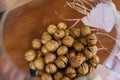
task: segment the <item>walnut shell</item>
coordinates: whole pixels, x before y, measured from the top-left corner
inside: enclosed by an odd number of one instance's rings
[[[51,24],[52,25],[49,25],[47,29],[48,33],[53,34],[57,31],[57,27],[55,25]]]
[[[86,75],[88,73],[89,69],[89,67],[87,63],[84,63],[80,65],[77,69],[79,73],[79,74],[84,75]]]
[[[66,76],[65,76],[60,80],[71,80],[71,78],[70,78]]]
[[[42,46],[41,51],[43,55],[44,55],[48,53],[49,53],[49,52],[45,46]]]
[[[44,60],[43,62],[43,58],[40,57],[38,58],[34,61],[35,67],[39,70],[43,70],[45,65]]]
[[[41,76],[41,79],[39,80],[53,80],[52,76],[51,75],[47,73],[43,73]]]
[[[57,55],[60,56],[66,55],[68,52],[68,48],[65,46],[60,46],[57,51]]]
[[[41,43],[40,39],[33,39],[32,42],[32,47],[35,49],[40,49],[42,44]]]
[[[34,62],[32,60],[32,63],[31,61],[29,65],[30,69],[35,70],[36,70],[36,68]]]
[[[36,70],[36,74],[37,76],[41,76],[45,71],[44,70],[40,71],[42,70]]]
[[[94,55],[89,49],[90,48],[85,48],[84,53],[87,59],[91,59]]]
[[[89,73],[91,73],[95,71],[95,67],[93,66],[91,66],[89,70]]]
[[[78,53],[77,56],[80,56],[83,60],[84,63],[86,60],[86,56],[85,58],[84,53]]]
[[[56,55],[53,53],[49,53],[45,55],[45,62],[46,64],[54,62],[56,58]]]
[[[36,57],[36,52],[33,50],[29,50],[27,51],[26,51],[25,55],[25,59],[28,61],[33,61]]]
[[[47,42],[45,46],[46,47],[48,51],[53,52],[57,50],[59,46],[58,42],[54,40],[51,40]]]
[[[61,39],[65,36],[65,34],[64,30],[59,30],[57,31],[56,31],[54,35],[54,39],[58,40]]]
[[[66,75],[71,78],[75,78],[77,74],[75,68],[74,68],[70,66],[68,67],[67,67],[66,71]]]
[[[96,54],[98,50],[97,46],[90,46],[88,47],[89,49],[93,54],[94,56]]]
[[[62,40],[62,42],[65,46],[69,47],[73,47],[72,46],[74,43],[74,38],[73,38],[70,36],[65,36]]]
[[[53,74],[54,73],[57,71],[57,68],[55,64],[49,63],[51,64],[47,64],[45,69],[47,73]]]
[[[84,59],[80,56],[75,56],[73,57],[72,57],[70,61],[70,65],[75,68],[79,67],[83,62]]]
[[[96,55],[94,56],[93,57],[90,61],[90,63],[93,65],[91,66],[96,66],[100,61],[99,57]]]
[[[55,61],[55,65],[56,64],[58,68],[65,68],[68,62],[68,60],[66,56],[62,56],[58,57]]]
[[[46,33],[47,34],[43,33],[45,34],[41,36],[41,42],[42,44],[46,44],[48,41],[52,39],[52,36]]]
[[[54,79],[55,80],[61,80],[61,79],[63,76],[63,74],[59,71],[58,71],[53,75]]]
[[[62,29],[63,30],[67,29],[67,25],[65,23],[61,22],[57,25],[57,28],[61,30]]]
[[[82,43],[78,42],[75,42],[73,46],[75,50],[80,52],[81,51],[84,49],[84,45],[83,47]]]
[[[90,34],[91,34],[91,29],[89,27],[85,26],[81,28],[81,32],[82,36],[86,36]]]
[[[75,38],[79,38],[80,36],[80,29],[78,28],[74,28],[70,30],[70,35]]]
[[[95,34],[93,32],[91,35],[90,33],[87,37],[87,41],[89,45],[96,45],[97,41],[97,38]]]
[[[79,38],[79,40],[85,47],[88,43],[87,42],[87,39],[83,37]]]
[[[67,57],[70,61],[72,57],[76,56],[76,54],[75,50],[72,50],[68,52]]]

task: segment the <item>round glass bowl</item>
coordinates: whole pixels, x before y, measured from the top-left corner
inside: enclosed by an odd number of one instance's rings
[[[5,10],[9,12],[5,20],[5,16],[7,13],[6,11],[4,15],[3,14],[2,22],[5,21],[5,23],[2,23],[0,27],[0,79],[5,80],[28,80],[33,79],[30,77],[29,68],[29,63],[24,59],[25,51],[26,51],[32,48],[31,43],[32,39],[36,38],[40,38],[43,32],[46,31],[47,28],[49,24],[57,24],[60,22],[65,22],[69,27],[75,22],[73,21],[67,21],[60,18],[60,17],[67,18],[81,18],[85,15],[82,15],[74,10],[65,5],[66,0],[35,0],[33,1],[28,3],[17,8],[10,10]],[[108,38],[102,35],[99,35],[98,38],[103,44],[104,42],[104,46],[112,50],[115,41],[111,40]],[[101,62],[99,63],[103,63],[108,56],[110,54],[103,50],[98,52],[99,58],[100,56]],[[116,32],[115,27],[109,34],[114,37],[116,36]],[[82,22],[79,22],[76,27],[80,27],[84,26]]]

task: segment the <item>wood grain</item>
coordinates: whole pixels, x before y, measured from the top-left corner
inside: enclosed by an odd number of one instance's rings
[[[58,15],[64,17],[67,18],[80,18],[84,15],[81,15],[77,12],[73,10],[68,7],[64,7],[65,1],[66,0],[53,0],[47,1],[49,0],[44,0],[39,3],[37,4],[39,5],[34,5],[34,3],[30,3],[20,7],[12,11],[9,15],[6,22],[4,30],[4,41],[5,47],[7,51],[9,56],[11,59],[20,69],[26,71],[27,73],[29,69],[28,66],[28,62],[25,61],[24,57],[25,51],[31,49],[31,40],[35,38],[40,38],[41,34],[45,31],[46,31],[47,26],[50,24],[57,24],[62,21],[65,22],[70,26],[74,23],[72,22],[65,21],[59,18]],[[104,44],[104,46],[110,49],[112,49],[114,44],[114,41],[102,35],[98,37]],[[101,60],[101,64],[104,61],[109,54],[110,53],[108,53],[104,51],[99,51],[98,54]],[[116,33],[115,27],[110,33],[111,35],[115,37]],[[116,4],[118,9],[120,10],[120,8],[118,0],[114,0],[114,1]],[[83,26],[82,22],[80,22],[77,26],[77,27],[81,27]],[[56,10],[58,14],[57,16],[55,13],[55,12]]]

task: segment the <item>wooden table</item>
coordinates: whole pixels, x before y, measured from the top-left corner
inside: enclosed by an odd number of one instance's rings
[[[11,12],[8,17],[5,25],[4,34],[4,41],[5,47],[7,51],[9,56],[14,63],[21,69],[27,72],[28,72],[29,68],[28,67],[28,62],[25,61],[24,57],[25,51],[26,51],[32,48],[31,45],[31,40],[35,38],[40,38],[41,34],[45,31],[46,31],[47,26],[52,23],[53,24],[57,24],[62,21],[67,23],[69,27],[70,26],[75,22],[71,22],[65,21],[59,18],[58,15],[66,18],[80,18],[84,15],[81,15],[77,12],[76,11],[71,9],[68,7],[64,7],[65,1],[66,0],[54,0],[46,1],[48,0],[44,0],[39,3],[37,1],[36,4],[32,3],[27,4],[16,9]],[[110,49],[112,49],[114,44],[114,41],[102,35],[98,37],[104,45],[106,47]],[[101,60],[101,64],[104,61],[109,54],[110,53],[108,53],[104,51],[99,51],[98,54]],[[118,10],[120,10],[120,4],[119,0],[112,0],[116,3]],[[116,33],[115,27],[109,34],[115,37]],[[77,27],[81,27],[83,26],[82,22],[80,22],[77,26]],[[55,13],[55,12],[56,10],[58,14],[57,16]]]

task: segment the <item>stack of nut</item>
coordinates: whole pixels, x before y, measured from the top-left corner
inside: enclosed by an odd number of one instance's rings
[[[25,55],[25,59],[29,62],[30,69],[35,70],[36,72],[36,80],[73,80],[77,78],[78,77],[84,76],[93,71],[94,71],[99,62],[99,57],[95,54],[97,53],[97,49],[96,42],[97,44],[97,39],[95,34],[91,32],[91,30],[89,27],[85,26],[80,29],[80,28],[67,29],[67,25],[64,23],[62,22],[57,25],[57,26],[52,24],[48,26],[47,30],[48,31],[43,33],[40,39],[33,39],[32,44],[33,49],[27,51]]]

